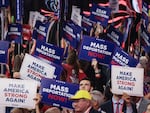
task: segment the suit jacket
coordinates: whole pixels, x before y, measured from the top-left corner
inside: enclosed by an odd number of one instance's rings
[[[91,108],[89,112],[90,113],[102,113],[100,112],[99,112],[93,108]]]
[[[104,103],[100,106],[102,112],[103,111],[107,113],[114,113],[113,108],[113,104],[112,100],[113,99],[109,100]]]
[[[150,104],[150,100],[143,98],[142,99],[139,106],[137,110],[139,112],[137,113],[142,113],[146,111],[147,105],[149,102]]]
[[[114,113],[113,107],[113,103],[112,100],[113,99],[109,100],[100,106],[102,112],[103,111],[107,113]],[[122,110],[123,113],[127,113],[127,110],[126,103],[124,102]],[[133,103],[132,105],[133,113],[137,113],[136,107]]]

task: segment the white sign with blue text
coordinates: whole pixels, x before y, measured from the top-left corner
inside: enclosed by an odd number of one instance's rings
[[[142,68],[136,68],[130,67],[118,66],[112,65],[111,77],[112,87],[112,92],[116,94],[121,94],[126,93],[131,96],[141,96],[139,97],[143,96],[143,85],[144,73],[144,69]]]
[[[54,77],[55,67],[45,62],[44,61],[37,58],[33,56],[32,55],[26,54],[23,61],[20,71],[21,79],[32,80],[37,81],[39,86],[40,84],[42,76],[43,77],[48,78],[52,78]]]
[[[31,109],[35,109],[35,101],[33,100],[36,96],[37,88],[37,82],[34,82],[29,80],[13,79],[7,79],[1,78],[0,81],[0,92],[1,96],[0,101],[0,105],[5,106],[12,107],[27,108]]]

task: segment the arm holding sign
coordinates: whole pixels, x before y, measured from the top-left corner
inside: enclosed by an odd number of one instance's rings
[[[33,41],[31,42],[33,42],[32,46],[30,50],[30,51],[31,56],[34,52],[36,45],[36,40],[34,38]]]
[[[27,109],[23,108],[14,108],[9,112],[12,113],[29,113],[31,112]]]
[[[39,105],[41,101],[41,97],[42,98],[40,94],[38,92],[36,98],[33,99],[36,101],[35,105],[35,109],[36,113],[40,113],[40,109]]]
[[[127,106],[131,106],[131,102],[132,104],[131,99],[131,95],[130,97],[127,93],[123,93],[122,98],[123,99],[125,100]]]
[[[24,56],[22,55],[16,55],[14,61],[14,67],[13,78],[20,78],[20,71],[19,73],[21,66]]]
[[[104,90],[104,88],[106,77],[104,73],[106,73],[106,71],[103,66],[104,65],[99,64],[97,59],[92,59],[92,60],[91,64],[94,70],[94,72],[95,78],[94,76],[95,82],[95,89],[97,89],[101,91],[102,93]]]
[[[92,27],[90,31],[90,36],[92,36],[96,38],[100,38],[100,34],[102,34],[104,29],[102,25],[99,24],[101,23],[96,22],[98,23],[94,23],[93,25],[93,29]]]
[[[95,77],[100,78],[101,75],[100,74],[101,71],[98,67],[98,61],[96,59],[92,59],[92,63],[91,64],[95,72]]]
[[[12,78],[13,71],[12,73],[13,69],[13,66],[15,54],[15,42],[13,40],[10,45],[10,48],[8,50],[8,56],[7,54],[8,58],[8,60],[7,58],[9,69],[10,75]]]

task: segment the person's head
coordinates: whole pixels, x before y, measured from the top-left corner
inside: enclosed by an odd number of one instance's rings
[[[84,60],[80,59],[78,59],[78,63],[80,70],[81,68],[84,72],[89,68],[87,67],[91,64],[90,63]]]
[[[145,56],[141,56],[139,60],[139,62],[136,67],[139,68],[144,68],[144,75],[148,74],[146,72],[146,70],[148,62],[148,58]]]
[[[150,103],[148,104],[147,105],[146,112],[144,113],[150,113]]]
[[[77,61],[77,55],[75,50],[73,49],[71,49],[68,54],[66,61],[66,63],[68,63],[70,65],[75,65]]]
[[[92,107],[91,100],[92,98],[90,94],[87,90],[78,90],[75,95],[70,98],[73,102],[72,105],[73,107],[75,112],[78,113],[83,113],[90,107]]]
[[[61,82],[62,81],[66,81],[67,79],[67,70],[64,68],[63,67],[60,77]]]
[[[102,32],[103,34],[103,26],[99,24],[101,23],[97,23],[96,25],[96,29],[94,33],[95,37],[98,38],[99,38],[99,36]]]
[[[55,107],[52,107],[48,109],[43,113],[61,113],[61,110],[59,108]]]
[[[30,111],[26,109],[22,108],[14,108],[9,112],[12,113],[30,113]]]
[[[93,85],[90,79],[88,78],[83,78],[79,83],[79,89],[81,90],[85,90],[89,91],[89,92],[93,90]]]
[[[23,42],[21,48],[23,54],[28,53],[29,53],[29,45],[30,41],[26,40],[23,40]]]
[[[148,61],[147,57],[145,56],[141,56],[139,60],[139,62],[143,68],[146,68]]]
[[[104,96],[101,92],[97,90],[94,90],[91,92],[90,93],[92,97],[92,105],[94,109],[98,110],[100,106],[104,101]]]
[[[9,50],[10,52],[14,52],[15,48],[15,42],[13,40],[10,44]]]

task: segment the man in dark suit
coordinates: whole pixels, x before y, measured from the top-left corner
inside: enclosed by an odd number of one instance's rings
[[[143,97],[133,97],[133,102],[137,103],[136,104],[137,109],[138,113],[144,113],[146,110],[147,103],[148,105],[150,102],[150,100],[147,99]]]
[[[69,99],[73,100],[73,104],[72,105],[74,109],[75,113],[101,113],[97,111],[92,107],[91,99],[92,101],[92,98],[90,94],[87,90],[80,90],[78,91],[77,91],[75,95]]]
[[[112,99],[109,100],[104,103],[100,106],[101,110],[102,113],[137,113],[136,106],[134,104],[130,103],[131,104],[127,103],[123,98],[122,100],[122,95],[113,94],[113,95]],[[126,98],[129,100],[130,100],[130,98]]]

